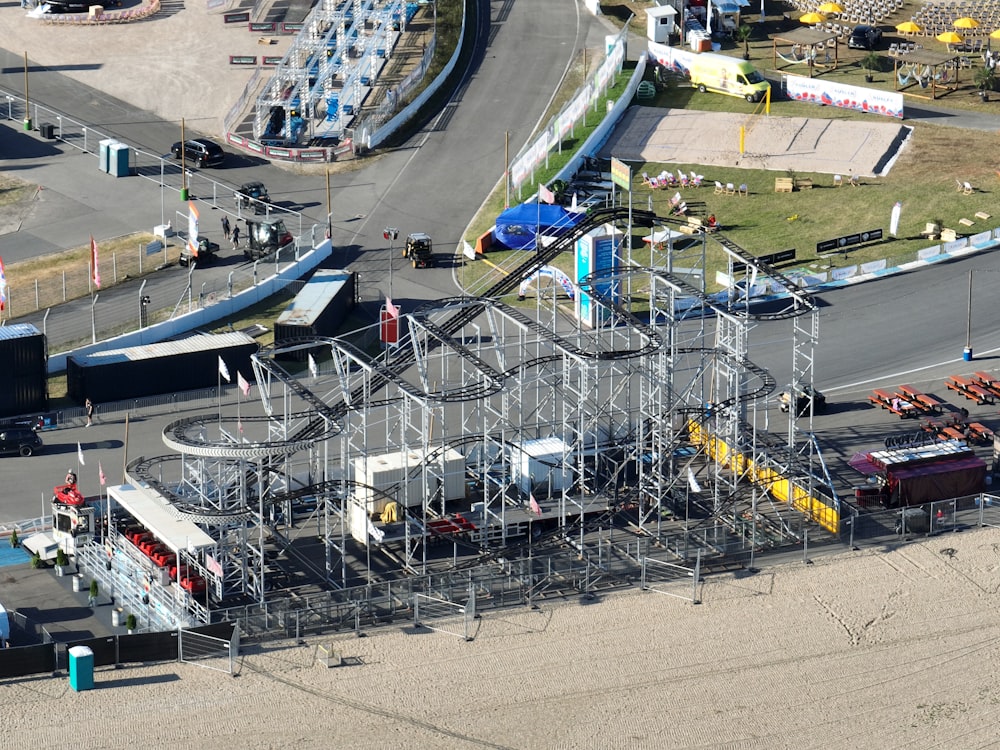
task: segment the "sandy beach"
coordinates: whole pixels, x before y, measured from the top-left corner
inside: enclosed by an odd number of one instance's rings
[[[1000,578],[1000,531],[985,529],[928,538],[896,548],[848,553],[765,569],[754,575],[722,575],[705,580],[699,606],[655,592],[622,593],[594,601],[542,602],[539,610],[485,611],[472,640],[400,624],[358,638],[351,634],[290,643],[245,646],[236,676],[180,663],[97,670],[95,690],[73,693],[66,676],[4,681],[0,686],[4,714],[0,748],[62,746],[71,740],[77,748],[161,747],[269,748],[312,747],[709,748],[997,747],[1000,694],[995,675],[1000,649],[995,609]],[[334,669],[320,665],[319,645],[331,644],[351,663]]]

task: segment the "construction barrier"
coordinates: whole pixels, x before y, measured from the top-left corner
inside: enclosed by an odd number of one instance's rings
[[[732,470],[736,475],[747,479],[771,494],[775,498],[790,505],[830,532],[836,534],[840,531],[840,509],[830,505],[818,495],[799,485],[797,481],[784,476],[770,467],[758,464],[751,458],[737,451],[732,451],[726,442],[720,438],[709,433],[697,422],[690,420],[688,424],[691,442],[696,446],[705,447],[708,455],[721,465]]]

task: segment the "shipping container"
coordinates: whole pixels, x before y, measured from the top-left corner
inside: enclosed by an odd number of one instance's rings
[[[67,363],[67,390],[70,397],[81,403],[87,398],[97,403],[217,386],[220,376],[220,356],[225,364],[232,383],[236,384],[237,370],[252,381],[250,358],[260,347],[247,333],[233,332],[217,335],[201,334],[178,340],[93,353],[79,356],[69,356]]]
[[[425,499],[459,500],[465,498],[465,461],[463,455],[450,447],[443,452],[433,451],[424,470],[424,453],[418,449],[383,454],[358,457],[353,460],[353,480],[365,487],[356,488],[354,495],[367,509],[369,513],[381,513],[388,501],[394,499],[401,505],[408,507],[420,506]],[[388,497],[375,492],[385,493]]]
[[[293,339],[316,336],[333,337],[346,320],[355,304],[355,273],[344,270],[321,269],[316,271],[289,305],[278,317],[275,324],[275,343],[277,347]],[[280,358],[304,361],[311,349],[302,349],[278,355]]]
[[[540,497],[547,497],[569,488],[573,480],[573,471],[565,462],[565,457],[569,450],[567,444],[561,438],[550,437],[528,440],[511,446],[511,469],[513,482],[524,495],[534,494]]]
[[[0,361],[3,365],[0,369],[0,417],[23,415],[36,415],[47,410],[47,346],[45,336],[34,325],[23,323],[0,326]]]

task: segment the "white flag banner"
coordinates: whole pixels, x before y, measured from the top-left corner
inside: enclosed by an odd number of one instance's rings
[[[317,378],[319,374],[318,367],[313,355],[310,352],[308,355],[308,368],[310,373],[313,378]]]
[[[896,237],[897,235],[898,228],[901,210],[901,202],[897,201],[894,205],[891,213],[889,233],[892,237]]]
[[[84,455],[82,449],[81,443],[78,442],[78,461],[80,465],[85,465]]]
[[[231,378],[230,373],[226,364],[220,355],[218,358],[218,370],[221,377],[227,382],[231,382]]]
[[[376,527],[370,519],[368,522],[368,530],[369,536],[373,539],[376,544],[381,544],[385,535],[384,531]]]
[[[695,476],[693,470],[689,467],[687,472],[688,476],[688,480],[689,486],[692,492],[700,493],[702,489]]]

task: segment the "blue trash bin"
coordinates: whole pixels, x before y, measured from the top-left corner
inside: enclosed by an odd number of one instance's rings
[[[73,690],[78,691],[93,689],[94,685],[94,655],[92,650],[85,646],[75,646],[68,649],[69,663],[69,678],[70,686]]]

